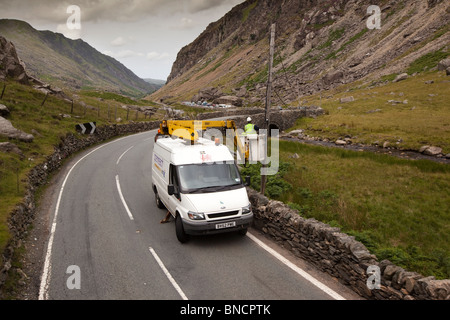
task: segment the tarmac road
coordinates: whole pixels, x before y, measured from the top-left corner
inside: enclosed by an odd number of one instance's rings
[[[357,297],[335,281],[312,269],[307,263],[291,256],[252,229],[244,236],[233,233],[194,237],[185,245],[176,240],[174,223],[160,224],[160,220],[164,218],[166,211],[157,208],[151,186],[151,157],[156,130],[119,139],[81,153],[67,163],[56,180],[51,196],[49,234],[39,292],[39,299],[52,300],[275,300],[310,300],[353,299]]]

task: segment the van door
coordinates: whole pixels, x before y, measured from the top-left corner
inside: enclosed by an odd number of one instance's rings
[[[166,205],[168,202],[167,190],[168,176],[169,166],[166,160],[165,161],[160,152],[156,153],[156,149],[162,149],[155,145],[155,149],[153,153],[152,166],[152,181],[155,187],[161,201]]]
[[[176,168],[173,164],[170,165],[169,174],[169,184],[174,186],[174,191],[175,191],[173,195],[168,195],[168,207],[167,209],[174,215],[175,215],[176,209],[179,204],[181,200],[180,191],[179,181]]]

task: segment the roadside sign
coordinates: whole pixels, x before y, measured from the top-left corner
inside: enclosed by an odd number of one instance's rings
[[[82,134],[94,134],[96,130],[96,122],[89,122],[91,123],[80,124],[76,125],[76,131]]]

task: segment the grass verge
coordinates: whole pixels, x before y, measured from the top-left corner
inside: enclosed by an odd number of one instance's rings
[[[307,145],[293,142],[280,141],[281,170],[277,176],[271,177],[267,186],[266,195],[285,202],[298,211],[300,215],[306,218],[314,218],[330,225],[340,227],[344,233],[353,235],[381,260],[386,259],[410,271],[415,271],[427,276],[432,275],[439,279],[450,279],[450,193],[450,166],[427,161],[410,161],[368,152],[361,152]],[[252,175],[255,190],[259,190],[259,171],[256,165],[243,171],[243,175]],[[292,154],[299,154],[299,159],[292,158]]]
[[[14,127],[27,133],[33,134],[35,138],[31,144],[14,140],[10,140],[6,137],[0,136],[0,142],[11,142],[17,145],[22,154],[0,152],[0,252],[2,252],[10,239],[10,235],[7,223],[10,214],[17,204],[21,202],[25,194],[28,174],[34,166],[44,163],[46,159],[54,150],[54,146],[60,142],[61,138],[70,133],[77,135],[75,128],[77,124],[89,122],[96,122],[98,126],[118,123],[115,119],[120,118],[122,123],[157,120],[164,116],[165,111],[158,112],[151,118],[145,116],[142,112],[129,111],[121,107],[125,104],[144,107],[148,106],[155,107],[156,105],[148,101],[132,99],[121,95],[109,92],[87,91],[80,91],[73,93],[66,92],[69,96],[73,96],[75,101],[73,107],[71,102],[50,95],[45,100],[45,94],[28,86],[12,82],[0,83],[1,91],[6,83],[6,89],[0,103],[5,105],[11,113],[6,117]],[[2,259],[0,254],[0,265]]]
[[[327,115],[314,119],[302,118],[298,120],[296,126],[291,130],[303,128],[308,135],[331,140],[336,140],[347,136],[352,138],[352,142],[370,145],[375,144],[382,145],[386,142],[401,150],[418,150],[425,145],[433,145],[442,148],[444,154],[450,153],[450,107],[448,103],[450,99],[450,92],[448,88],[448,80],[444,72],[435,72],[426,72],[396,83],[387,83],[351,85],[343,86],[322,96],[318,94],[307,98],[301,102],[305,105],[319,105],[327,111]],[[339,99],[350,96],[354,97],[354,101],[342,104]],[[395,77],[394,74],[384,80]]]

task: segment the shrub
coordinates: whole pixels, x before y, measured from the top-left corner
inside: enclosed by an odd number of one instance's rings
[[[284,175],[289,171],[290,164],[286,162],[280,162],[279,170],[277,174],[272,176],[267,176],[265,195],[269,197],[277,200],[286,192],[292,188],[292,185],[287,182],[283,179]],[[244,176],[251,176],[251,187],[256,190],[260,190],[261,186],[261,169],[262,165],[258,163],[250,166],[241,170],[241,174]]]
[[[408,74],[413,74],[417,72],[421,72],[425,70],[426,68],[429,69],[436,67],[439,62],[440,61],[448,57],[450,53],[445,51],[442,49],[437,51],[429,53],[419,58],[412,63],[407,71]]]
[[[317,48],[321,50],[329,47],[332,45],[333,41],[335,41],[339,39],[343,36],[345,32],[345,28],[340,28],[342,29],[338,29],[331,32],[327,41]]]

